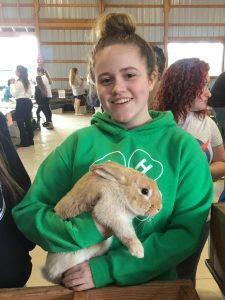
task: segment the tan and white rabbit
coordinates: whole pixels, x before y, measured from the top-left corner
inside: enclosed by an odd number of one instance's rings
[[[127,246],[131,254],[139,258],[144,257],[144,249],[136,234],[132,225],[132,219],[136,216],[154,216],[162,207],[161,195],[158,189],[156,182],[137,170],[125,167],[115,162],[108,161],[100,164],[95,164],[91,166],[89,172],[85,174],[63,198],[59,201],[55,207],[55,212],[64,219],[76,216],[86,211],[93,211],[98,222],[110,228],[122,243]],[[81,250],[74,252],[52,253],[48,253],[45,265],[42,271],[45,278],[54,283],[59,283],[65,271],[75,265],[84,262],[94,256],[100,255],[107,251],[110,246],[111,238],[102,242]]]

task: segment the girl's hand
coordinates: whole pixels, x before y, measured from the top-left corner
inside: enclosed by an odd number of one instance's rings
[[[90,267],[88,261],[85,262],[77,265],[69,269],[65,272],[63,276],[62,283],[65,287],[71,289],[75,291],[81,291],[90,289],[95,287]]]

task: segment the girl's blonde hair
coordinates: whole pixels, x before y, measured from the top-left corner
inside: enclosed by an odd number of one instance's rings
[[[75,84],[77,72],[78,72],[78,69],[74,67],[75,68],[71,68],[69,74],[69,85],[71,86]]]

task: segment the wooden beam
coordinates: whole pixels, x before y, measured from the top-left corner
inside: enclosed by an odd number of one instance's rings
[[[97,7],[97,4],[40,4],[40,7],[46,7],[53,8],[51,7],[62,8],[66,8],[81,7]]]
[[[39,13],[40,9],[39,0],[34,0],[34,15],[35,31],[38,43],[38,53],[40,56],[40,35],[39,20]]]
[[[164,35],[163,39],[164,43],[164,52],[166,59],[167,63],[168,61],[168,39],[169,23],[169,15],[171,4],[171,0],[164,0],[163,3],[164,19]]]
[[[51,20],[52,19],[47,19],[47,21],[44,19],[39,19],[39,27],[43,29],[91,29],[93,28],[95,24],[95,20],[93,19],[88,20],[90,21],[85,21],[80,23],[76,20],[72,19],[63,19],[59,20],[55,19]],[[0,26],[35,26],[35,23],[33,19],[25,19],[23,18],[19,23],[18,20],[14,18],[15,19],[10,19],[0,20]],[[181,27],[181,26],[185,27],[192,26],[197,27],[195,26],[201,27],[199,26],[208,27],[214,27],[218,26],[222,27],[225,26],[225,22],[203,23],[202,22],[196,23],[192,23],[188,22],[190,23],[169,23],[168,25],[171,27]],[[136,25],[138,26],[157,27],[163,27],[165,23],[137,23]]]
[[[39,23],[39,28],[42,29],[61,30],[75,30],[73,29],[80,30],[91,30],[94,26],[94,24],[92,23],[81,23],[83,24],[75,23],[71,24],[67,23],[59,23],[61,24],[55,23],[47,23],[41,22],[43,23]]]
[[[163,27],[164,25],[164,23],[136,23],[136,26],[140,26],[139,27],[141,26],[152,27]]]
[[[77,30],[91,29],[94,27],[96,20],[94,19],[50,19],[45,19],[41,18],[40,20],[39,18],[39,28],[42,29],[69,29],[79,29]]]
[[[109,8],[163,8],[163,5],[145,4],[106,4],[106,7]]]
[[[201,8],[199,9],[206,8],[225,8],[225,4],[200,4],[202,5],[196,4],[183,4],[177,5],[173,4],[175,5],[171,5],[171,8]]]
[[[19,2],[17,6],[17,3],[3,3],[1,4],[3,8],[4,7],[18,7],[18,6],[22,8],[23,7],[33,7],[33,4],[31,3],[21,3]]]
[[[8,19],[0,20],[0,26],[34,26],[34,20],[32,19],[28,19],[24,18],[19,21],[17,20],[19,19],[13,18],[6,18]]]
[[[106,7],[105,2],[104,0],[98,0],[98,4],[99,14],[102,14],[105,10],[105,5]]]
[[[36,36],[35,33],[31,32],[4,32],[0,31],[0,37],[13,37],[28,36]]]
[[[224,22],[220,23],[214,22],[214,23],[198,22],[193,23],[187,22],[189,23],[169,23],[169,26],[173,26],[175,27],[180,26],[178,27],[185,26],[183,27],[189,26],[193,26],[197,27],[196,26],[200,27],[201,26],[210,27],[221,26],[225,26],[225,23]]]
[[[183,43],[188,42],[186,43],[195,42],[218,42],[225,43],[225,37],[223,36],[206,37],[200,36],[189,36],[187,37],[168,37],[168,41],[171,42],[181,42]]]
[[[49,23],[79,23],[95,23],[96,21],[96,19],[92,18],[75,18],[77,19],[69,18],[40,18],[39,21],[41,24],[42,22]]]

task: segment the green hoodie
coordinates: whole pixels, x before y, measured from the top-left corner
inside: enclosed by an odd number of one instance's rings
[[[64,221],[54,213],[54,207],[61,197],[67,193],[78,179],[87,172],[91,164],[111,160],[139,170],[157,181],[163,200],[163,209],[150,221],[145,221],[141,217],[134,219],[133,223],[137,234],[143,244],[145,253],[144,258],[140,259],[131,255],[126,247],[114,236],[111,249],[104,255],[90,259],[90,265],[96,287],[103,286],[114,282],[120,285],[128,285],[140,283],[155,279],[176,279],[175,266],[193,253],[196,248],[212,202],[213,188],[211,176],[207,161],[198,144],[192,136],[177,126],[170,112],[159,112],[151,111],[152,120],[145,124],[130,130],[113,121],[107,113],[98,113],[93,116],[91,126],[78,130],[71,135],[48,156],[39,167],[35,180],[23,201],[12,212],[18,227],[27,237],[47,251],[54,252],[61,252],[74,251],[87,247],[104,239],[96,227],[90,213],[84,213],[77,217]]]

